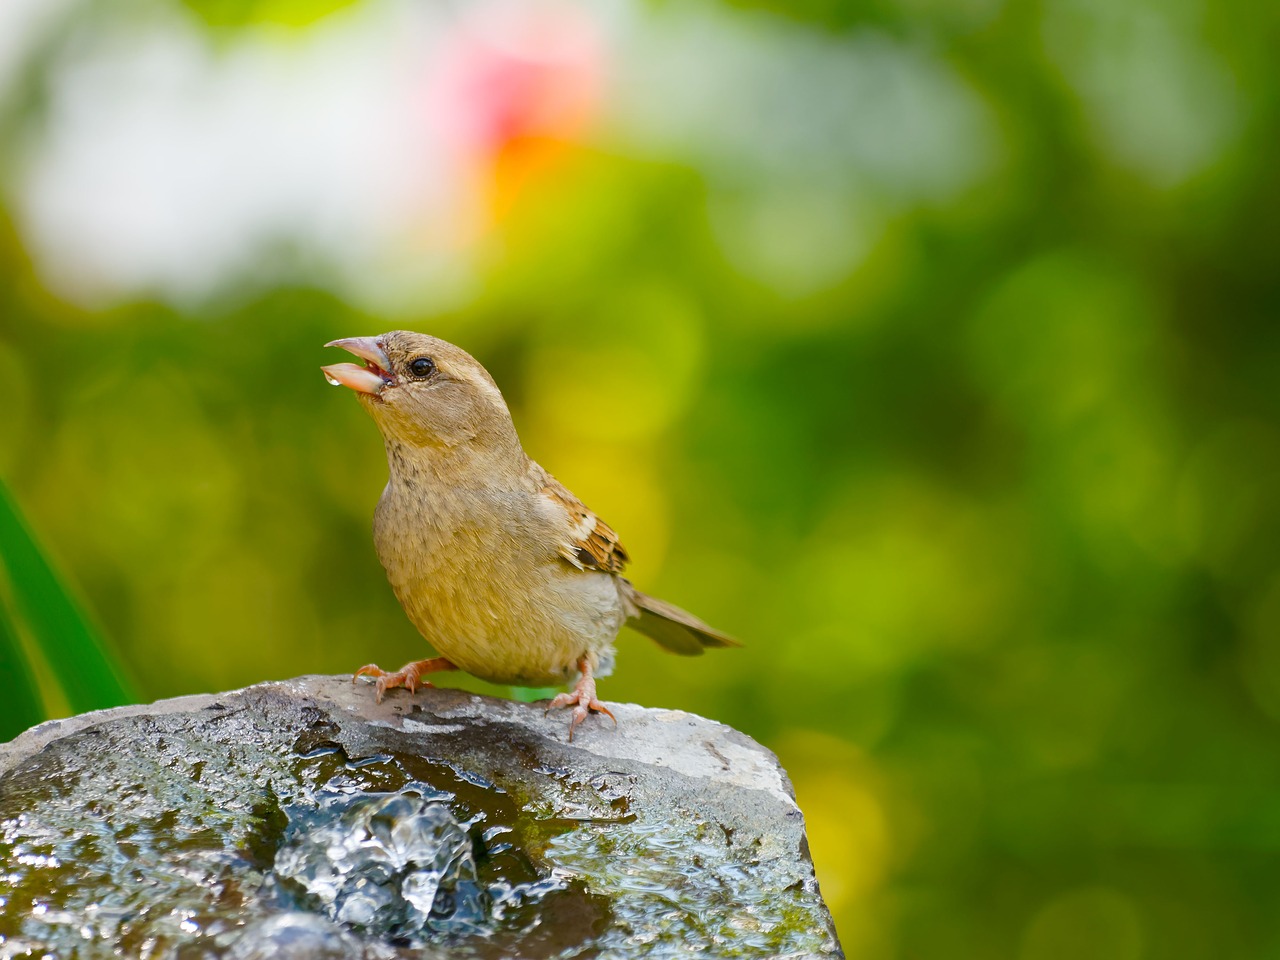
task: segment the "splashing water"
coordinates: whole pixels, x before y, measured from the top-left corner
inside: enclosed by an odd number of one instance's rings
[[[419,943],[426,934],[462,935],[481,932],[491,913],[491,899],[480,883],[470,835],[444,804],[408,790],[390,794],[354,797],[338,796],[310,813],[275,858],[275,873],[278,879],[298,885],[326,917],[361,931]]]

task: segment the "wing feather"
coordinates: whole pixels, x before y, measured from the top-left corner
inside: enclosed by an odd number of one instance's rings
[[[558,481],[547,474],[545,484],[540,491],[542,495],[564,510],[568,519],[565,538],[557,544],[559,554],[572,565],[581,570],[596,570],[616,574],[621,572],[630,558],[614,530],[591,511]]]

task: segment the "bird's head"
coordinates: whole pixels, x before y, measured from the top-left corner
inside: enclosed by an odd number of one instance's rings
[[[341,347],[362,360],[364,364],[342,363],[321,367],[330,384],[349,386],[373,418],[387,441],[412,448],[452,448],[478,444],[499,451],[513,443],[518,446],[509,411],[496,384],[482,365],[462,349],[436,337],[409,331],[394,331],[377,336],[339,339],[325,345]]]

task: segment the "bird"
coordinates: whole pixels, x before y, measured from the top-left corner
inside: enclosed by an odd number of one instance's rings
[[[673,604],[638,591],[622,574],[630,556],[613,529],[525,452],[500,389],[486,369],[464,349],[428,334],[398,330],[375,336],[338,339],[324,345],[344,349],[363,362],[322,366],[327,381],[350,388],[382,433],[390,475],[373,515],[375,549],[394,593],[412,623],[439,655],[388,672],[370,662],[351,677],[374,677],[378,703],[390,688],[405,687],[412,695],[427,674],[457,669],[496,684],[530,687],[574,684],[551,700],[546,711],[572,706],[568,737],[591,714],[615,715],[597,696],[596,680],[611,673],[615,658],[614,641],[625,623],[677,655],[699,655],[708,647],[739,647],[738,641]]]

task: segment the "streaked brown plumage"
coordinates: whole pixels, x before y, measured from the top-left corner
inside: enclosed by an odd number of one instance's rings
[[[391,475],[374,514],[374,543],[393,590],[412,622],[442,656],[412,663],[391,674],[370,663],[355,674],[375,676],[378,700],[392,686],[416,688],[423,673],[457,668],[494,683],[534,686],[565,683],[580,676],[573,693],[557,695],[551,707],[574,705],[569,734],[592,710],[611,714],[596,697],[595,680],[612,669],[614,639],[624,622],[676,653],[693,656],[709,646],[735,646],[736,642],[685,611],[638,591],[620,575],[629,558],[616,533],[523,451],[502,395],[486,370],[465,351],[435,337],[398,330],[376,337],[332,341],[366,362],[363,366],[344,362],[323,368],[328,380],[351,387],[382,432]]]

